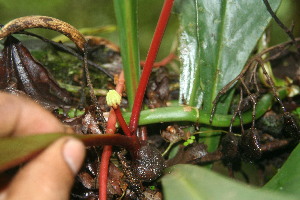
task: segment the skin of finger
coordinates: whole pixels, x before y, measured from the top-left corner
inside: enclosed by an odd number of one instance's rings
[[[5,199],[14,200],[24,199],[39,200],[41,199],[46,200],[54,200],[58,199],[62,200],[70,198],[70,192],[74,179],[75,174],[74,173],[67,164],[63,157],[63,148],[65,143],[71,138],[66,137],[60,139],[53,144],[38,156],[23,167],[14,178],[8,188],[4,193]],[[82,163],[85,155],[84,145],[82,143],[82,147],[75,149],[78,161]]]
[[[0,136],[19,135],[40,134],[47,133],[68,132],[67,130],[51,113],[44,109],[36,103],[26,98],[8,94],[4,93],[0,93]]]

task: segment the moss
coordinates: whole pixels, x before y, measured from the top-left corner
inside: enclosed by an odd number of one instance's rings
[[[59,51],[55,49],[49,45],[41,45],[40,48],[35,46],[35,48],[31,50],[32,55],[48,69],[53,76],[58,82],[63,83],[61,85],[63,88],[65,84],[76,86],[81,86],[82,82],[83,69],[82,65],[82,61],[75,57],[69,54]],[[102,89],[107,88],[107,83],[109,80],[107,76],[98,70],[90,68],[90,72],[91,80],[94,85],[95,89]]]

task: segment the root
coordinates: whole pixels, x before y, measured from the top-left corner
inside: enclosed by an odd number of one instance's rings
[[[266,78],[269,85],[270,85],[271,91],[274,97],[279,104],[283,113],[286,113],[286,110],[284,106],[277,93],[274,82],[267,72],[265,68],[264,64],[271,59],[273,59],[276,57],[268,57],[266,56],[270,51],[279,50],[281,51],[275,55],[277,57],[282,54],[282,51],[292,44],[292,41],[280,44],[267,49],[258,54],[251,59],[249,61],[239,75],[220,90],[213,102],[210,118],[210,123],[212,123],[214,114],[215,114],[217,104],[222,95],[228,92],[231,87],[238,82],[240,83],[240,100],[231,120],[229,131],[230,133],[232,130],[232,125],[237,115],[239,115],[241,120],[241,128],[242,124],[241,113],[246,110],[247,101],[250,101],[252,105],[252,128],[256,127],[255,126],[256,106],[258,96],[259,98],[260,90],[258,84],[257,78],[257,74],[258,66],[262,68],[263,73]],[[247,73],[251,73],[249,80],[245,81]],[[244,89],[248,96],[245,99],[243,96],[243,91]],[[254,88],[249,90],[248,84],[253,84]],[[266,57],[264,61],[262,58],[263,56]],[[294,40],[300,41],[300,39],[298,38]]]

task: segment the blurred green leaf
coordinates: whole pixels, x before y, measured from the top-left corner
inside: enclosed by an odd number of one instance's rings
[[[300,145],[298,145],[293,151],[290,155],[288,159],[282,167],[278,172],[264,187],[264,188],[269,189],[280,191],[290,194],[298,195],[299,198],[300,194],[300,189],[299,191],[300,185],[300,164],[299,160],[300,156]]]
[[[105,33],[110,33],[116,30],[116,26],[114,25],[105,25],[107,26],[94,27],[82,28],[78,29],[81,34],[88,36],[93,35],[97,35]],[[70,41],[70,39],[64,35],[59,35],[51,39],[56,42],[62,42],[62,43]]]
[[[116,134],[89,134],[85,135],[77,134],[72,134],[54,133],[52,134],[48,134],[32,135],[13,137],[8,137],[0,138],[0,173],[8,169],[16,166],[27,161],[38,154],[46,148],[52,143],[58,139],[62,137],[74,137],[80,140],[87,146],[94,146],[109,145],[120,146],[125,148],[130,151],[135,151],[139,144],[136,137],[128,137],[124,135]]]
[[[171,170],[170,174],[166,175],[162,178],[162,182],[163,186],[164,196],[166,200],[180,200],[184,199],[195,200],[261,200],[286,200],[299,199],[295,196],[286,194],[273,191],[265,190],[245,185],[228,178],[226,178],[216,173],[204,168],[196,166],[190,165],[175,165]]]
[[[298,117],[299,119],[300,117],[300,107],[297,107],[299,108],[295,108],[297,109],[292,112],[292,113]]]
[[[140,73],[140,63],[138,43],[137,24],[137,0],[114,0],[114,4],[117,22],[119,34],[120,42],[120,46],[122,58],[123,67],[126,83],[126,92],[128,99],[130,109],[132,109],[136,90],[138,85]]]
[[[65,136],[65,134],[46,134],[42,135],[35,135],[23,137],[7,138],[1,138],[0,141],[0,172],[5,170],[11,167],[13,167],[21,163],[26,161],[34,156],[40,152],[54,141],[63,136]]]

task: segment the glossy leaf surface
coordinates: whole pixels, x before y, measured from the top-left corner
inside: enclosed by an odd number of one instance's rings
[[[182,64],[182,70],[180,80],[180,101],[185,102],[189,105],[201,108],[206,112],[210,112],[212,107],[212,103],[218,92],[222,88],[239,74],[243,68],[258,40],[267,26],[271,18],[262,1],[237,0],[177,0],[176,4],[176,8],[180,16],[180,34],[179,39],[180,43],[179,50],[180,57]],[[230,101],[230,97],[222,102],[217,113],[223,114],[227,113]],[[280,0],[272,0],[270,4],[275,11],[280,4]]]
[[[233,180],[224,177],[216,173],[204,168],[196,166],[190,165],[176,165],[171,171],[171,173],[163,177],[162,179],[164,195],[166,200],[180,200],[184,199],[195,200],[251,200],[283,200],[281,199],[289,200],[296,199],[298,197],[282,193],[266,190],[261,189],[242,184]]]
[[[217,94],[225,85],[236,77],[242,70],[258,40],[267,26],[271,18],[262,1],[237,0],[177,0],[175,6],[176,9],[179,14],[180,29],[179,42],[179,55],[182,65],[180,80],[180,95],[179,100],[181,103],[196,107],[201,109],[200,114],[210,113],[213,105],[212,103]],[[230,93],[224,94],[218,103],[216,114],[227,114],[234,91],[232,89]],[[202,141],[206,143],[211,151],[215,150],[219,141],[218,137],[213,138],[208,135]],[[272,9],[276,10],[280,4],[280,0],[275,0],[271,1]]]

